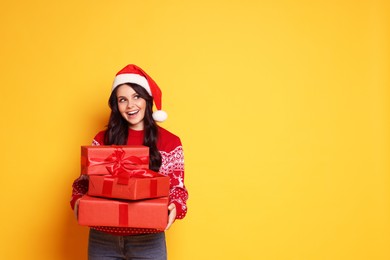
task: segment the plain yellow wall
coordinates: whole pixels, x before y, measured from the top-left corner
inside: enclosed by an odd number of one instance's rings
[[[186,160],[186,184],[190,192],[189,211],[185,220],[177,221],[167,233],[169,259],[232,259],[301,260],[390,259],[390,198],[389,45],[390,5],[386,0],[336,1],[282,0],[270,1],[50,1],[4,1],[0,4],[1,166],[1,188],[0,259],[86,259],[87,229],[78,225],[69,206],[72,182],[79,174],[80,145],[89,144],[95,133],[105,127],[109,111],[107,101],[114,74],[128,63],[135,63],[144,68],[159,84],[163,91],[163,106],[170,116],[162,126],[179,135],[184,145]]]

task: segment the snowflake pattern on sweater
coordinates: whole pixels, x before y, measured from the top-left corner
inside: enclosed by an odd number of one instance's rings
[[[176,207],[176,219],[181,219],[185,217],[187,212],[187,207],[186,202],[188,198],[188,193],[184,183],[184,157],[183,148],[179,137],[171,133],[163,128],[159,127],[159,133],[157,143],[157,148],[158,148],[162,158],[162,164],[160,168],[159,173],[166,175],[170,177],[170,192],[169,197],[170,203],[174,203]],[[160,230],[152,229],[131,228],[115,227],[94,227],[93,228],[108,233],[118,235],[131,235],[162,232]],[[80,175],[80,177],[75,180],[72,187],[72,192],[71,207],[74,208],[76,201],[88,192],[88,176],[84,175]],[[139,131],[129,130],[129,136],[127,145],[139,145],[143,143],[143,131]],[[104,131],[97,133],[91,145],[104,145]]]

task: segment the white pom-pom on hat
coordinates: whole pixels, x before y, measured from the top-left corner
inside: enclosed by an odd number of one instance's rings
[[[154,111],[152,115],[153,119],[158,122],[162,122],[166,120],[167,118],[168,117],[166,112],[162,110],[156,110],[158,111]]]
[[[162,93],[160,89],[153,79],[144,71],[139,67],[133,64],[129,64],[119,71],[116,75],[113,84],[112,91],[118,86],[122,84],[129,83],[133,83],[138,85],[144,88],[153,98],[154,103],[157,109],[158,110],[153,112],[153,119],[158,122],[164,122],[167,118],[167,113],[162,110]]]

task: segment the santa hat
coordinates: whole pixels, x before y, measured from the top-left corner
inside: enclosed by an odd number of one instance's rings
[[[112,86],[112,91],[118,86],[122,84],[129,83],[134,83],[142,87],[153,97],[154,103],[157,109],[152,115],[154,120],[158,122],[164,122],[167,118],[167,114],[165,111],[161,110],[162,106],[162,93],[160,89],[153,79],[144,71],[136,65],[129,64],[117,73]]]

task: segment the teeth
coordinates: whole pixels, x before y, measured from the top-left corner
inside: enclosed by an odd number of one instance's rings
[[[138,113],[138,109],[137,111],[133,111],[126,113],[129,115],[133,115],[137,113]]]

